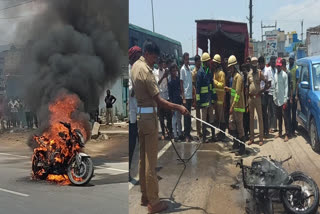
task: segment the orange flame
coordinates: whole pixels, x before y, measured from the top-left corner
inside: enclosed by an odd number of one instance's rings
[[[34,149],[34,154],[38,151],[46,152],[50,154],[54,154],[54,165],[57,164],[62,163],[67,160],[73,155],[74,151],[79,151],[80,147],[77,145],[72,148],[72,150],[66,145],[66,141],[62,139],[59,135],[60,131],[66,134],[68,140],[69,136],[69,130],[59,122],[61,121],[66,122],[71,124],[72,129],[79,129],[83,135],[85,141],[88,137],[83,124],[79,121],[72,117],[72,113],[76,111],[80,103],[80,99],[76,95],[72,94],[64,94],[57,98],[54,103],[49,105],[50,117],[49,123],[50,125],[48,130],[43,133],[41,137],[33,137],[40,146]],[[59,184],[66,185],[71,184],[67,175],[51,175],[51,174],[47,176],[47,180],[59,183]],[[43,170],[37,174],[41,175],[44,173],[44,170]],[[50,160],[44,160],[48,162]],[[33,177],[37,177],[34,174]]]

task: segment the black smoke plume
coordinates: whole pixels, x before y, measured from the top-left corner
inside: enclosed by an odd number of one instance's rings
[[[40,126],[38,131],[39,135],[49,128],[49,121],[50,115],[48,109],[49,104],[64,93],[75,94],[79,97],[82,102],[78,110],[75,114],[78,120],[83,121],[88,134],[90,135],[90,129],[88,113],[97,108],[99,104],[99,98],[107,84],[111,85],[119,76],[121,72],[121,67],[120,56],[124,55],[123,48],[120,47],[121,41],[116,39],[121,31],[119,28],[123,28],[123,34],[128,31],[128,21],[126,20],[127,26],[119,26],[111,20],[105,15],[106,11],[112,11],[113,4],[120,8],[116,0],[111,1],[99,0],[42,0],[41,3],[43,10],[39,15],[35,16],[31,23],[24,23],[18,30],[18,36],[24,35],[28,41],[23,54],[24,59],[21,65],[21,70],[24,76],[25,101],[32,111],[37,113],[38,119]],[[123,9],[123,13],[127,13],[127,9]],[[120,38],[128,38],[127,34]],[[120,16],[122,11],[117,11]],[[24,33],[26,28],[28,33]],[[30,146],[34,147],[30,141]]]

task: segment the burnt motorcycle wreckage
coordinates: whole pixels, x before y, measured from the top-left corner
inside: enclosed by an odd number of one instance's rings
[[[34,138],[39,144],[38,148],[34,149],[34,153],[32,159],[32,168],[33,176],[38,179],[45,180],[49,174],[60,175],[67,175],[71,183],[75,185],[84,185],[90,182],[90,181],[93,176],[94,170],[93,163],[90,157],[86,154],[81,152],[81,150],[84,146],[84,139],[82,134],[80,130],[76,129],[72,130],[70,123],[60,122],[64,127],[68,129],[68,133],[64,132],[59,132],[59,136],[62,143],[60,145],[53,141],[48,139],[43,136],[35,136]]]
[[[250,166],[245,166],[242,159],[237,164],[242,170],[242,177],[244,188],[248,190],[251,198],[247,201],[251,204],[247,208],[247,213],[255,213],[273,214],[273,201],[281,201],[286,211],[293,214],[309,214],[314,213],[317,211],[319,203],[319,190],[317,185],[313,179],[302,172],[297,171],[290,174],[282,167],[282,164],[292,158],[292,156],[282,161],[277,161],[271,158],[271,156],[267,157],[262,156],[254,158]]]

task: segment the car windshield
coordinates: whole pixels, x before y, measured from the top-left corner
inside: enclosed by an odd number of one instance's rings
[[[316,64],[313,64],[312,67],[313,83],[315,92],[316,91],[320,91],[320,63]]]

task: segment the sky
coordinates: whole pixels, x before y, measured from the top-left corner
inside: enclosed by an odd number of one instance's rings
[[[200,0],[196,1],[186,0],[153,0],[155,29],[155,32],[165,35],[182,43],[183,52],[188,52],[193,55],[196,53],[196,25],[195,20],[202,19],[216,19],[243,22],[248,23],[248,32],[249,30],[249,24],[247,18],[249,15],[249,0]],[[320,25],[319,13],[320,9],[320,0],[253,0],[253,39],[261,40],[261,20],[264,25],[274,25],[277,19],[277,27],[286,32],[297,31],[299,40],[301,38],[301,21],[303,21],[304,40],[306,36],[306,29],[315,26]],[[152,31],[152,19],[151,0],[129,0],[129,23],[134,24]]]
[[[13,43],[15,39],[16,30],[18,25],[21,21],[25,21],[29,19],[39,11],[39,7],[36,2],[38,1],[36,0],[0,0],[0,45],[9,45]],[[12,6],[20,4],[22,4],[21,5],[17,7],[13,7],[9,9],[3,9]],[[26,3],[29,2],[31,3]]]

